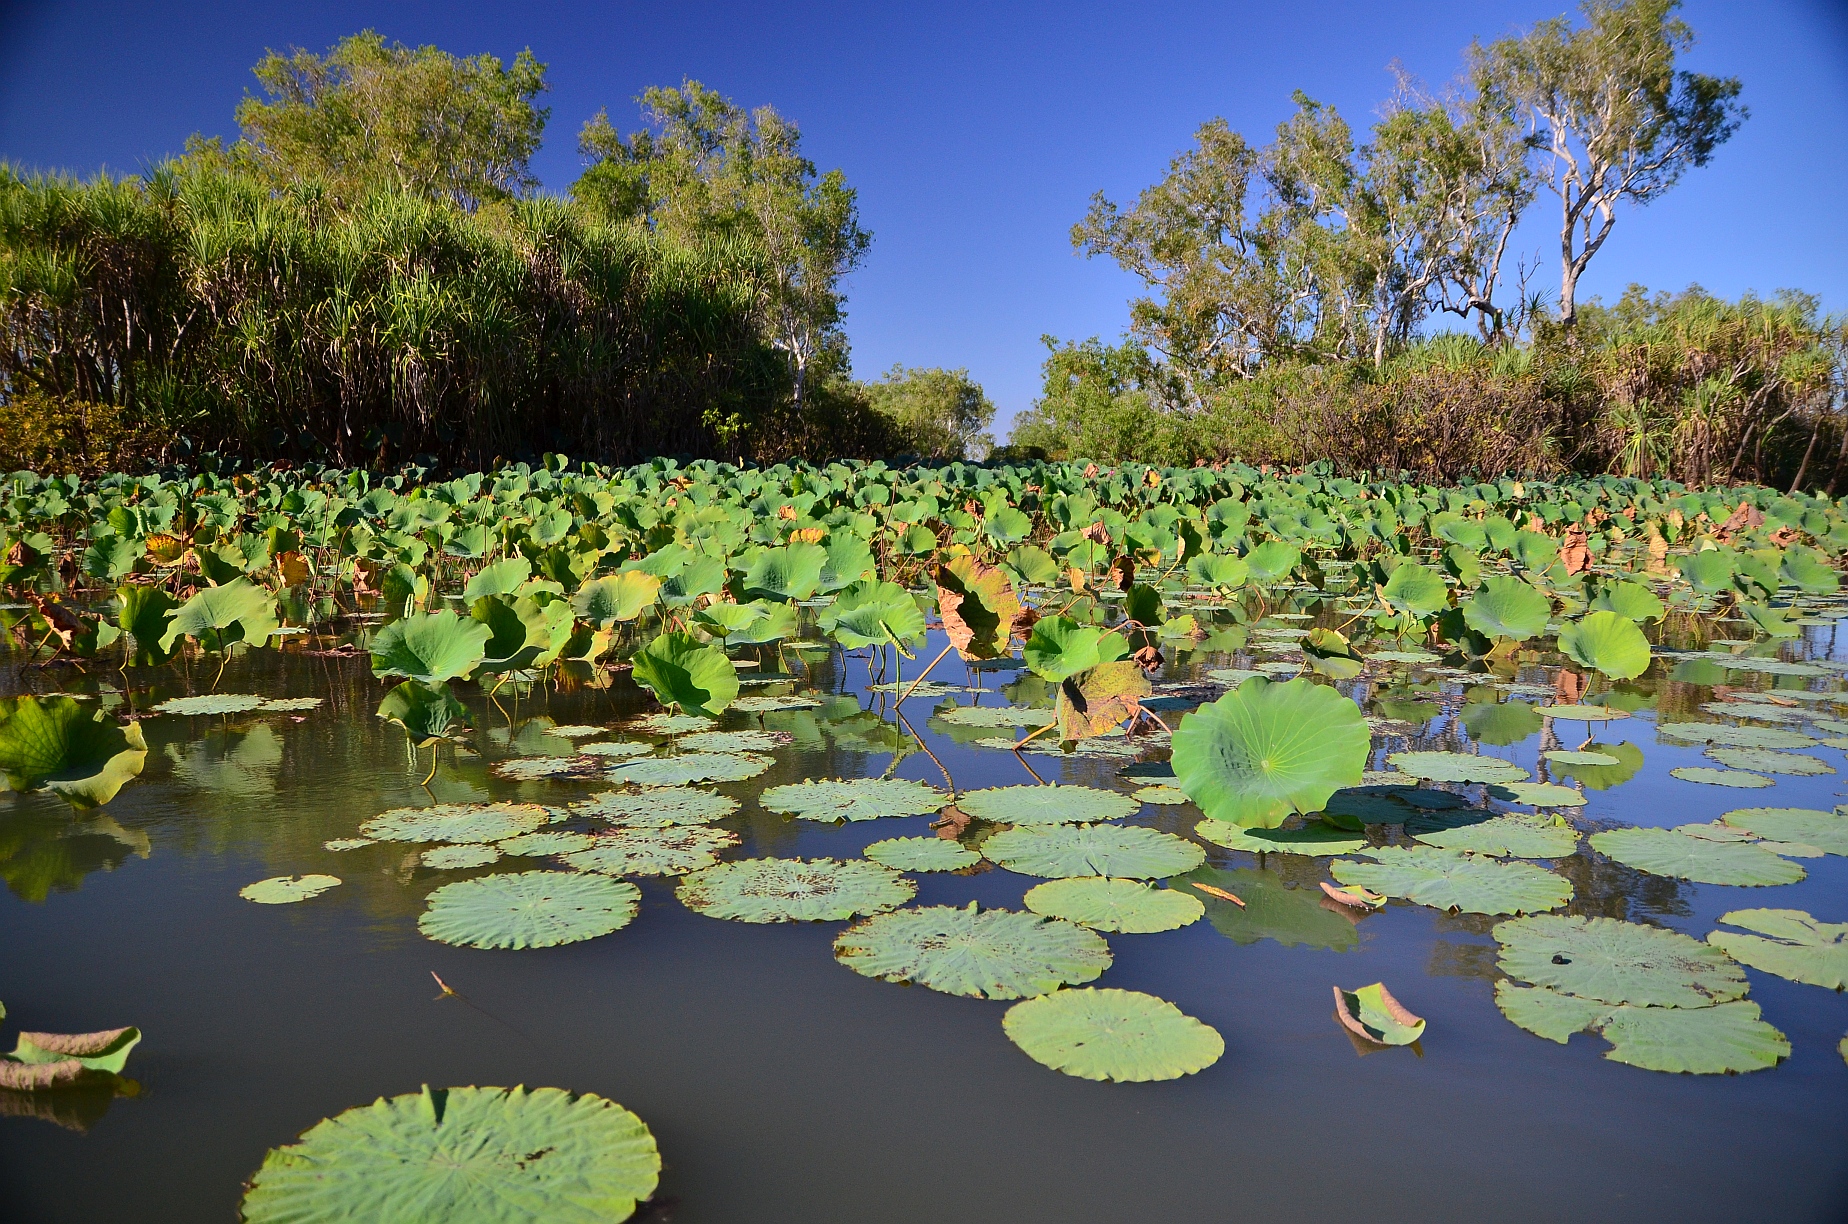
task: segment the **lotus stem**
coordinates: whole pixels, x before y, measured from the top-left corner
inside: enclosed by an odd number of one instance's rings
[[[952,777],[941,761],[903,715],[902,710],[895,709],[894,713],[907,730],[942,773],[949,788],[952,801],[957,793],[957,789]]]
[[[897,703],[901,705],[924,680],[935,666],[939,663],[954,649],[953,645],[946,645],[942,652],[923,670],[908,688],[904,689]]]
[[[430,772],[423,781],[422,785],[427,789],[430,783],[433,779],[437,770],[439,747],[433,743],[432,748],[432,762]]]
[[[1017,753],[1029,742],[1052,729],[1056,726],[1056,722],[1045,724],[1030,733],[1013,745],[1012,750]]]

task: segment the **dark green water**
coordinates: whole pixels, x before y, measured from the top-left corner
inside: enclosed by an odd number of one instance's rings
[[[1848,1218],[1848,1069],[1836,1048],[1848,1026],[1848,997],[1750,970],[1751,996],[1794,1046],[1782,1066],[1744,1076],[1670,1076],[1607,1062],[1594,1034],[1558,1046],[1518,1030],[1495,1009],[1492,920],[1398,903],[1356,922],[1319,904],[1327,860],[1210,850],[1209,863],[1243,872],[1239,891],[1267,898],[1262,916],[1153,935],[1110,935],[1115,964],[1097,984],[1158,994],[1220,1030],[1228,1048],[1216,1066],[1176,1082],[1130,1085],[1076,1081],[1033,1063],[1002,1035],[1002,1004],[873,982],[833,962],[838,924],[760,926],[709,919],[680,907],[669,882],[644,880],[641,915],[617,934],[563,948],[492,952],[448,947],[420,937],[414,923],[431,888],[469,874],[418,867],[415,847],[384,844],[338,855],[321,848],[386,808],[428,802],[400,731],[371,716],[381,688],[359,661],[270,652],[232,662],[221,690],[327,699],[305,717],[147,718],[148,768],[99,816],[81,820],[50,796],[0,794],[0,990],[9,1028],[78,1032],[133,1023],[147,1033],[130,1066],[138,1098],[8,1102],[0,1124],[0,1217],[24,1222],[233,1222],[244,1181],[265,1155],[326,1115],[426,1084],[552,1085],[610,1096],[650,1123],[666,1161],[659,1196],[637,1219],[706,1222],[1066,1222],[1159,1220],[1836,1221]],[[1775,889],[1721,888],[1644,875],[1605,861],[1584,846],[1559,866],[1579,892],[1568,912],[1632,918],[1703,936],[1725,910],[1767,904],[1848,921],[1848,859],[1806,859],[1807,880]],[[765,776],[716,788],[744,800],[737,855],[852,856],[873,840],[927,832],[928,816],[827,827],[761,812],[753,796],[785,780],[883,773],[892,759],[825,721],[769,717],[769,725],[803,732]],[[1698,750],[1658,741],[1651,707],[1597,735],[1642,746],[1645,768],[1575,812],[1576,824],[1676,825],[1759,804],[1829,808],[1844,800],[1845,776],[1781,777],[1772,791],[1723,790],[1671,780],[1670,767],[1707,763]],[[486,767],[510,751],[500,713],[474,695],[477,758],[445,761],[432,790],[443,801],[501,798],[561,804],[599,788],[579,782],[504,783]],[[1422,1045],[1361,1054],[1332,1018],[1330,988],[1379,981],[1430,1023]],[[623,680],[610,690],[527,694],[511,751],[563,751],[543,723],[616,723],[642,706]],[[904,708],[960,788],[1032,781],[1012,754],[954,743],[915,697]],[[997,869],[973,875],[919,875],[918,902],[1017,907],[1034,880]],[[343,886],[300,905],[258,906],[237,896],[254,879],[316,870],[342,876]],[[1439,676],[1418,746],[1455,746],[1463,683]],[[1117,761],[1028,757],[1046,779],[1114,786]],[[95,688],[72,670],[0,672],[3,691]],[[835,659],[814,680],[868,702],[863,664]],[[1632,687],[1659,705],[1692,708],[1708,689],[1648,680]],[[1199,815],[1190,807],[1145,807],[1138,821],[1185,835]],[[187,691],[181,672],[159,671],[139,706]],[[895,774],[942,785],[937,764],[913,751]],[[1489,752],[1534,767],[1538,738]],[[1193,657],[1171,667],[1170,680],[1228,660]],[[466,997],[441,999],[432,971]]]

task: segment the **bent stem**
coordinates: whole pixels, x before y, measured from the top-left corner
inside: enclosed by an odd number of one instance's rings
[[[898,719],[917,742],[919,746],[930,758],[943,774],[953,800],[957,793],[957,788],[948,770],[911,725],[900,710],[895,708],[894,712]]]
[[[902,693],[898,699],[898,703],[902,704],[923,681],[929,674],[931,670],[947,656],[954,647],[947,644],[941,653],[934,659]]]
[[[1018,754],[1021,748],[1039,736],[1051,730],[1057,725],[1056,721],[1041,726],[1028,734],[1012,746],[1012,751]]]
[[[432,762],[430,772],[422,782],[422,786],[427,789],[430,783],[433,779],[437,770],[439,746],[433,742],[432,747]]]

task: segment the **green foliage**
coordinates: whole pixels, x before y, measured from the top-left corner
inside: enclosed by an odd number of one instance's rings
[[[995,416],[995,406],[964,369],[909,368],[896,364],[876,382],[865,385],[872,408],[893,423],[897,450],[931,460],[982,458],[993,445],[993,438],[985,432]]]
[[[1357,705],[1336,690],[1303,679],[1275,685],[1256,678],[1183,719],[1174,736],[1173,765],[1180,786],[1209,818],[1244,827],[1275,828],[1294,813],[1319,811],[1338,788],[1360,783],[1371,739]]]
[[[730,659],[716,647],[702,645],[686,634],[668,633],[656,637],[634,657],[634,679],[650,690],[662,704],[699,716],[715,717],[736,698],[739,687],[736,668]]]
[[[0,767],[13,791],[51,790],[78,808],[90,808],[108,803],[127,782],[141,773],[147,754],[139,723],[118,724],[100,711],[91,712],[69,697],[38,698],[23,696],[0,700]]]

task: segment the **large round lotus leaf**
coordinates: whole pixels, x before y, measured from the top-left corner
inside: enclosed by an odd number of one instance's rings
[[[1244,558],[1247,566],[1249,579],[1260,584],[1271,584],[1285,579],[1301,562],[1301,553],[1296,548],[1281,540],[1270,540],[1251,549]]]
[[[1813,846],[1829,854],[1848,855],[1848,817],[1836,812],[1787,808],[1748,808],[1728,812],[1721,818],[1726,825],[1744,830],[1773,841],[1798,843]]]
[[[1293,813],[1319,811],[1337,789],[1360,783],[1372,739],[1356,703],[1332,688],[1302,679],[1279,684],[1254,679],[1183,719],[1173,738],[1172,764],[1179,784],[1209,818],[1247,827],[1278,827]]]
[[[433,685],[470,674],[484,657],[491,631],[488,625],[445,610],[432,613],[414,613],[393,622],[381,630],[371,647],[373,673],[380,678],[396,675]]]
[[[636,828],[657,828],[708,823],[731,815],[740,807],[737,800],[713,792],[690,787],[660,787],[635,792],[611,791],[571,805],[573,815],[601,819],[619,827]]]
[[[904,904],[915,895],[916,883],[877,863],[860,860],[758,858],[721,863],[687,877],[679,885],[678,896],[687,907],[711,917],[761,923],[796,921],[835,921],[885,912]]]
[[[120,724],[100,711],[91,712],[69,697],[38,698],[22,696],[12,699],[0,699],[0,769],[12,790],[21,791],[48,789],[78,808],[106,805],[128,781],[142,773],[146,756],[146,745],[138,722]]]
[[[1012,1041],[1037,1062],[1078,1078],[1119,1082],[1142,1082],[1173,1079],[1200,1071],[1216,1062],[1224,1052],[1224,1041],[1215,1029],[1184,1013],[1169,1002],[1146,994],[1124,990],[1089,988],[1056,992],[1013,1005],[1003,1017],[1004,1031]]]
[[[1717,921],[1758,933],[1754,934],[1717,930],[1709,933],[1706,941],[1748,966],[1795,981],[1840,991],[1848,988],[1848,924],[1822,923],[1805,911],[1785,909],[1750,909],[1728,912]]]
[[[1064,919],[1102,932],[1153,933],[1186,926],[1204,916],[1204,904],[1195,896],[1175,889],[1155,887],[1136,881],[1087,876],[1048,881],[1027,891],[1023,902],[1029,910],[1044,916]]]
[[[718,852],[739,843],[737,833],[698,824],[654,829],[624,829],[598,836],[591,847],[564,855],[563,861],[574,869],[613,875],[682,875],[714,865]]]
[[[445,1224],[498,1224],[542,1220],[549,1224],[600,1224],[627,1219],[656,1188],[661,1163],[654,1138],[641,1120],[615,1103],[593,1095],[574,1095],[559,1089],[468,1087],[433,1090],[381,1100],[317,1123],[298,1143],[269,1151],[243,1199],[241,1218],[249,1224],[332,1224],[336,1221],[441,1221]]]
[[[545,947],[587,940],[616,931],[634,919],[641,893],[635,885],[598,874],[537,870],[484,876],[445,885],[432,892],[418,924],[420,932],[440,942],[486,949]]]
[[[738,731],[707,731],[685,736],[677,740],[677,747],[687,752],[732,754],[773,750],[787,740],[771,732],[753,729]]]
[[[1204,852],[1194,843],[1146,828],[1105,825],[1015,827],[995,834],[982,843],[983,856],[1008,869],[1022,874],[1053,878],[1091,875],[1142,879],[1172,876],[1192,869],[1204,861]]]
[[[1217,932],[1241,945],[1251,945],[1267,938],[1287,947],[1299,946],[1344,952],[1358,947],[1359,938],[1351,911],[1325,898],[1320,890],[1306,883],[1296,887],[1276,872],[1251,868],[1226,870],[1204,866],[1168,882],[1171,888],[1197,891],[1205,905],[1207,919]],[[1223,898],[1226,892],[1238,898],[1242,905]]]
[[[1498,1007],[1510,1021],[1529,1032],[1560,1044],[1567,1044],[1569,1037],[1594,1025],[1611,1011],[1611,1004],[1541,987],[1523,987],[1503,978],[1495,983],[1495,1000]]]
[[[1388,756],[1388,764],[1404,773],[1426,780],[1450,783],[1503,783],[1520,781],[1528,776],[1527,770],[1499,758],[1441,751],[1407,751]]]
[[[990,788],[962,793],[956,800],[959,809],[974,818],[999,823],[1030,825],[1097,822],[1118,819],[1133,814],[1140,805],[1130,797],[1093,787],[1054,784],[1041,786],[1021,785]]]
[[[1595,834],[1589,839],[1592,848],[1618,862],[1652,874],[1681,878],[1703,883],[1734,886],[1773,886],[1801,881],[1807,874],[1804,868],[1758,845],[1736,842],[1718,842],[1671,829],[1635,827],[1610,830]]]
[[[1532,705],[1516,700],[1503,702],[1483,702],[1467,704],[1461,712],[1462,721],[1471,738],[1477,742],[1494,746],[1506,746],[1521,742],[1542,729],[1542,720]]]
[[[524,857],[539,857],[571,853],[589,848],[596,840],[588,834],[563,831],[540,831],[519,835],[502,841],[499,846],[504,853]]]
[[[1598,1027],[1611,1046],[1606,1058],[1648,1070],[1676,1073],[1719,1074],[1747,1072],[1772,1067],[1791,1053],[1786,1036],[1762,1019],[1758,1004],[1745,1000],[1700,1008],[1622,1006],[1612,1009]]]
[[[1719,951],[1679,932],[1601,917],[1541,915],[1498,923],[1491,932],[1501,946],[1498,968],[1516,979],[1605,1003],[1697,1009],[1743,997],[1748,983],[1740,967]]]
[[[1053,709],[1011,706],[997,707],[964,707],[950,706],[935,712],[934,717],[956,725],[976,727],[1024,727],[1050,725],[1057,716]]]
[[[1113,963],[1109,947],[1100,936],[1072,923],[1028,913],[1000,910],[981,911],[973,902],[966,908],[938,906],[907,909],[874,917],[843,932],[835,942],[836,957],[859,974],[884,980],[926,986],[946,993],[996,999],[1020,998],[1046,993],[1063,985],[1092,981]]]
[[[384,841],[470,843],[494,842],[537,829],[550,821],[550,815],[544,807],[531,804],[496,803],[492,804],[443,804],[430,807],[392,809],[360,825],[361,835]]]
[[[1765,776],[1745,771],[1702,767],[1679,767],[1669,770],[1670,776],[1697,784],[1749,789],[1765,788],[1775,785],[1773,780]]]
[[[1551,783],[1529,782],[1511,782],[1491,785],[1489,792],[1491,796],[1502,801],[1539,808],[1584,806],[1588,801],[1582,793],[1570,787]]]
[[[500,847],[492,845],[463,844],[438,846],[421,853],[420,860],[425,867],[442,870],[455,869],[466,869],[488,865],[499,860],[502,854]]]
[[[1537,712],[1544,717],[1568,721],[1591,722],[1611,721],[1631,717],[1627,711],[1608,706],[1576,704],[1554,704],[1537,707]]]
[[[1722,716],[1762,722],[1789,724],[1801,722],[1805,717],[1803,712],[1769,704],[1763,704],[1746,700],[1707,701],[1699,707],[1701,711]]]
[[[663,711],[636,718],[629,726],[645,732],[663,735],[675,735],[712,729],[716,726],[714,719],[701,715],[669,712]]]
[[[496,763],[490,770],[495,776],[514,781],[536,781],[551,778],[596,776],[602,766],[593,758],[580,757],[539,756],[513,758]]]
[[[1835,769],[1819,759],[1801,754],[1760,748],[1721,747],[1710,749],[1708,755],[1726,767],[1763,773],[1802,776],[1818,776],[1836,773]]]
[[[281,904],[297,902],[314,897],[340,884],[341,880],[335,876],[320,874],[274,877],[245,886],[239,893],[244,899],[261,904]]]
[[[1420,615],[1437,612],[1449,605],[1449,589],[1440,575],[1414,561],[1405,561],[1395,567],[1380,591],[1381,598],[1395,610]]]
[[[1357,852],[1367,846],[1367,838],[1362,834],[1341,829],[1320,821],[1305,822],[1301,828],[1248,829],[1221,821],[1206,819],[1195,823],[1194,834],[1202,839],[1230,849],[1257,853],[1274,852],[1313,856],[1330,856]],[[1412,815],[1411,809],[1405,809],[1407,815]]]
[[[1107,662],[1120,660],[1128,654],[1127,642],[1121,634],[1094,626],[1080,624],[1066,617],[1052,616],[1038,620],[1023,648],[1022,657],[1027,667],[1043,679],[1056,683]]]
[[[663,705],[675,706],[686,714],[713,717],[730,705],[737,696],[739,685],[736,667],[719,647],[701,644],[688,634],[676,632],[658,635],[632,658],[634,680],[650,690]]]
[[[222,715],[243,712],[258,709],[264,705],[263,698],[253,695],[225,693],[214,693],[169,699],[153,707],[151,712],[178,715]]]
[[[414,744],[419,747],[427,746],[440,739],[448,739],[467,729],[468,711],[444,685],[431,686],[418,681],[406,680],[388,692],[377,707],[375,716],[403,727]]]
[[[1527,582],[1511,576],[1489,577],[1476,594],[1462,605],[1463,618],[1470,628],[1487,637],[1523,641],[1544,631],[1550,615],[1550,601]]]
[[[953,841],[931,836],[886,839],[869,844],[864,851],[865,857],[894,870],[916,872],[955,871],[972,865],[981,859],[980,854]]]
[[[1770,749],[1791,749],[1813,747],[1817,741],[1812,737],[1796,731],[1777,727],[1744,726],[1727,724],[1680,722],[1658,724],[1657,731],[1660,736],[1683,742],[1738,747],[1750,747]]]
[[[767,810],[819,821],[857,821],[892,816],[922,815],[940,810],[949,800],[949,796],[921,782],[899,779],[862,778],[812,780],[775,787],[763,792],[759,802]]]
[[[1376,861],[1339,860],[1330,866],[1336,881],[1437,908],[1484,914],[1536,913],[1558,907],[1571,899],[1574,889],[1567,879],[1526,862],[1504,862],[1456,851],[1431,848],[1404,848],[1387,846],[1364,852]]]
[[[1614,679],[1628,679],[1642,674],[1650,664],[1650,647],[1647,639],[1633,621],[1615,611],[1595,611],[1575,623],[1564,625],[1558,635],[1558,649],[1575,662],[1594,669]]]
[[[1519,858],[1557,859],[1571,855],[1576,849],[1578,834],[1573,828],[1557,820],[1523,816],[1507,815],[1432,831],[1413,830],[1419,842],[1445,849]]]
[[[669,787],[704,781],[723,782],[747,779],[763,772],[772,763],[770,758],[747,754],[688,753],[679,756],[636,759],[610,769],[606,775],[611,781],[647,786]]]
[[[645,755],[654,752],[656,745],[641,741],[598,741],[579,745],[578,752],[583,755],[610,758],[626,758]]]

